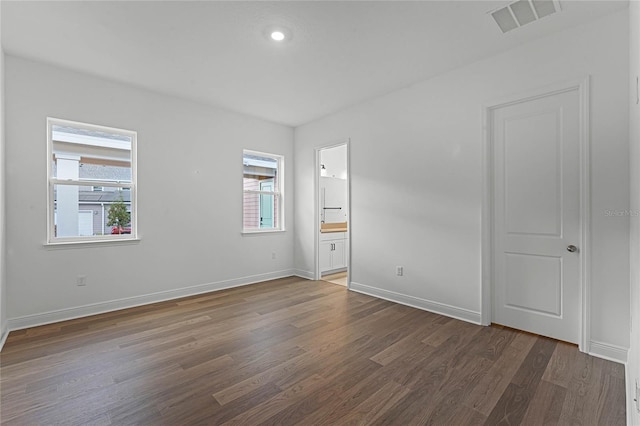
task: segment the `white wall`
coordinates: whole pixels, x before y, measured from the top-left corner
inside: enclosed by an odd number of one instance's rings
[[[284,155],[286,168],[293,155],[293,129],[81,74],[14,57],[6,56],[6,120],[7,288],[9,325],[14,328],[117,307],[291,274],[293,263],[293,203],[286,201],[287,232],[264,235],[242,236],[242,148]],[[51,248],[42,246],[46,239],[46,116],[138,131],[138,225],[142,240],[137,244]],[[288,173],[284,193],[293,194],[293,173]],[[77,275],[87,275],[87,286],[78,288],[75,284]]]
[[[5,156],[4,154],[5,146],[4,97],[5,99],[4,76],[4,53],[2,47],[2,39],[0,30],[0,350],[7,336],[6,305],[6,279],[5,256]],[[1,20],[1,12],[2,6],[0,1],[0,22]]]
[[[638,102],[638,89],[636,80],[640,75],[640,2],[631,0],[629,12],[630,24],[629,39],[630,73],[629,77],[630,85],[630,124],[629,128],[630,132],[630,203],[631,218],[630,243],[630,283],[631,335],[628,362],[626,371],[628,424],[640,425],[640,414],[636,408],[635,397],[635,383],[640,380],[640,106]]]
[[[340,207],[340,210],[330,209],[325,209],[320,219],[327,223],[346,222],[348,217],[348,208],[347,197],[348,193],[347,182],[347,144],[320,150],[320,163],[326,166],[326,176],[321,176],[319,182],[321,196],[324,191],[324,205],[321,207]]]
[[[320,207],[329,207],[321,215],[321,219],[326,223],[331,223],[346,222],[348,217],[347,195],[348,191],[347,186],[347,181],[344,179],[329,177],[320,177],[320,181],[319,183],[321,200],[324,192],[324,202]],[[341,209],[335,209],[339,207]]]
[[[592,309],[591,336],[600,354],[624,359],[629,342],[628,279],[629,217],[605,217],[604,211],[629,209],[628,138],[628,16],[625,10],[591,23],[520,46],[516,49],[453,71],[300,127],[295,131],[296,225],[296,269],[303,271],[313,271],[313,168],[314,148],[335,140],[351,138],[351,208],[352,280],[354,288],[473,321],[480,321],[481,294],[482,103],[560,82],[591,76],[592,222]],[[395,265],[404,265],[404,277],[395,277]]]
[[[320,163],[325,165],[326,171],[326,176],[341,179],[347,179],[347,144],[320,150]]]

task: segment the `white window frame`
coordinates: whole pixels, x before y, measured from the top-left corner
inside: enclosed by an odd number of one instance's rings
[[[276,180],[276,184],[273,191],[245,190],[243,185],[242,218],[242,234],[261,234],[279,232],[285,232],[285,220],[284,183],[285,179],[284,164],[284,156],[282,155],[244,149],[242,155],[242,162],[243,166],[242,175],[242,182],[244,185],[244,155],[251,155],[260,156],[273,159],[277,161],[277,171],[278,175]],[[278,215],[277,219],[278,227],[272,228],[244,228],[244,193],[263,195],[273,195],[275,200],[277,200],[277,209]]]
[[[122,242],[128,240],[138,240],[137,207],[137,132],[133,131],[61,119],[47,117],[47,224],[47,241],[44,245],[58,245],[84,243]],[[78,179],[60,179],[52,176],[52,167],[53,147],[52,132],[53,126],[63,126],[122,135],[131,138],[131,182],[113,182],[102,180]],[[99,186],[104,187],[126,188],[130,189],[131,234],[113,234],[91,236],[55,237],[55,204],[54,189],[55,185]]]

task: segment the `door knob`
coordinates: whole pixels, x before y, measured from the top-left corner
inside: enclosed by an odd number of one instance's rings
[[[567,251],[571,252],[572,253],[577,251],[578,250],[576,246],[574,245],[570,245],[567,247]]]

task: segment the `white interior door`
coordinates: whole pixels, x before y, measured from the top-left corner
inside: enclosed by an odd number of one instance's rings
[[[580,178],[580,101],[578,89],[499,107],[492,111],[492,141],[494,160],[494,280],[493,322],[515,328],[578,344],[580,335]]]
[[[260,228],[273,228],[274,226],[273,220],[274,216],[274,196],[269,194],[260,194],[260,222],[259,224]],[[260,181],[260,191],[268,191],[272,192],[274,189],[274,182],[273,178],[268,180]]]

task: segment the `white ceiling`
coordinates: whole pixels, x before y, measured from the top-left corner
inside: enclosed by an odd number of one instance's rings
[[[502,1],[352,1],[251,2],[175,1],[37,2],[4,0],[2,4],[2,42],[6,53],[38,60],[224,108],[292,126],[297,126],[361,102],[563,29],[580,24],[628,6],[628,1],[561,1],[563,11],[503,35],[487,11],[509,3]],[[286,26],[294,36],[289,42],[278,44],[264,37],[264,29],[276,25]]]

